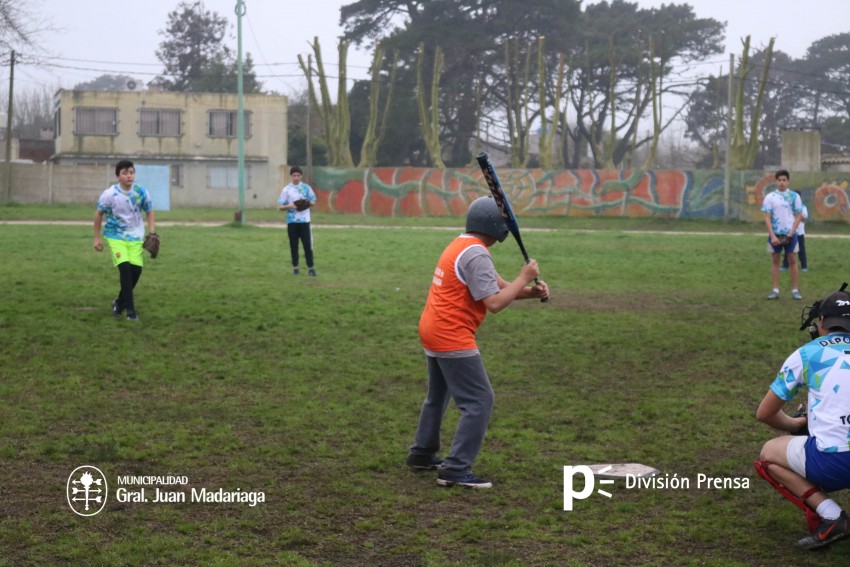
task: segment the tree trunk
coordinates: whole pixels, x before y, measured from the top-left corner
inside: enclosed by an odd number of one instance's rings
[[[421,126],[426,145],[432,164],[439,169],[445,169],[445,165],[442,159],[442,153],[439,136],[439,120],[438,101],[440,74],[442,70],[443,57],[441,47],[436,47],[430,94],[430,114],[426,106],[426,91],[423,74],[425,48],[424,43],[420,43],[417,71],[417,99]]]

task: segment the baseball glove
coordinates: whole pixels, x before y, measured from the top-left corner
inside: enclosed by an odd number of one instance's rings
[[[309,208],[310,208],[310,201],[306,199],[297,199],[299,200],[295,200],[293,204],[295,205],[297,211],[303,211]]]
[[[142,247],[149,252],[152,258],[156,258],[159,252],[160,244],[160,238],[157,233],[151,232],[145,236]]]
[[[792,418],[803,417],[807,417],[807,404],[803,402],[791,415]],[[808,422],[800,428],[794,435],[804,435],[808,436],[809,434],[808,426]]]
[[[777,237],[779,241],[779,245],[784,247],[788,245],[792,241],[792,237],[788,235],[777,235]]]

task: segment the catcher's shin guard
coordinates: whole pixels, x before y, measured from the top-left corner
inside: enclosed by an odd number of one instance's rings
[[[757,474],[768,482],[782,495],[805,512],[807,525],[809,532],[814,533],[818,528],[821,522],[822,518],[803,501],[820,489],[816,487],[811,489],[799,497],[790,492],[786,487],[777,481],[769,474],[768,469],[771,463],[765,460],[755,460],[754,464]]]

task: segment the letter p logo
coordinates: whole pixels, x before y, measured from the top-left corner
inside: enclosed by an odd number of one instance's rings
[[[584,465],[579,465],[575,466],[563,466],[564,482],[564,511],[573,511],[573,503],[574,499],[582,500],[588,498],[592,493],[595,487],[595,478],[593,470],[589,467]],[[574,489],[574,479],[577,474],[582,476],[584,480],[584,486],[578,493]],[[599,493],[609,498],[612,497],[610,493],[600,490]],[[613,480],[600,480],[600,484],[612,484]],[[599,473],[605,473],[613,467],[609,466],[600,470]]]

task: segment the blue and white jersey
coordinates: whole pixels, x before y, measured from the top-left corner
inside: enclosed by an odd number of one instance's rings
[[[106,189],[100,196],[97,207],[99,211],[105,213],[106,221],[103,233],[104,237],[113,239],[131,241],[140,241],[144,238],[145,230],[141,212],[151,212],[152,202],[148,193],[142,186],[134,185],[130,191],[124,191],[118,183]]]
[[[799,194],[789,189],[783,192],[776,190],[767,195],[764,199],[761,211],[771,215],[771,222],[774,234],[779,235],[785,235],[789,234],[793,226],[796,214],[802,213],[803,209],[802,201]]]
[[[819,338],[798,349],[787,359],[771,387],[772,391],[783,400],[790,401],[803,384],[808,387],[808,427],[811,436],[816,438],[817,448],[823,452],[844,452],[850,450],[850,333],[833,333]]]
[[[310,186],[302,182],[298,185],[288,184],[282,191],[278,200],[278,205],[289,205],[300,199],[307,199],[312,203],[316,203],[317,197]],[[297,211],[294,209],[287,209],[287,224],[294,223],[309,223],[311,219],[310,210],[309,208],[302,211]]]
[[[796,232],[797,235],[805,236],[805,221],[807,221],[809,217],[808,211],[806,205],[803,205],[802,210],[802,217],[801,221],[798,225]]]

